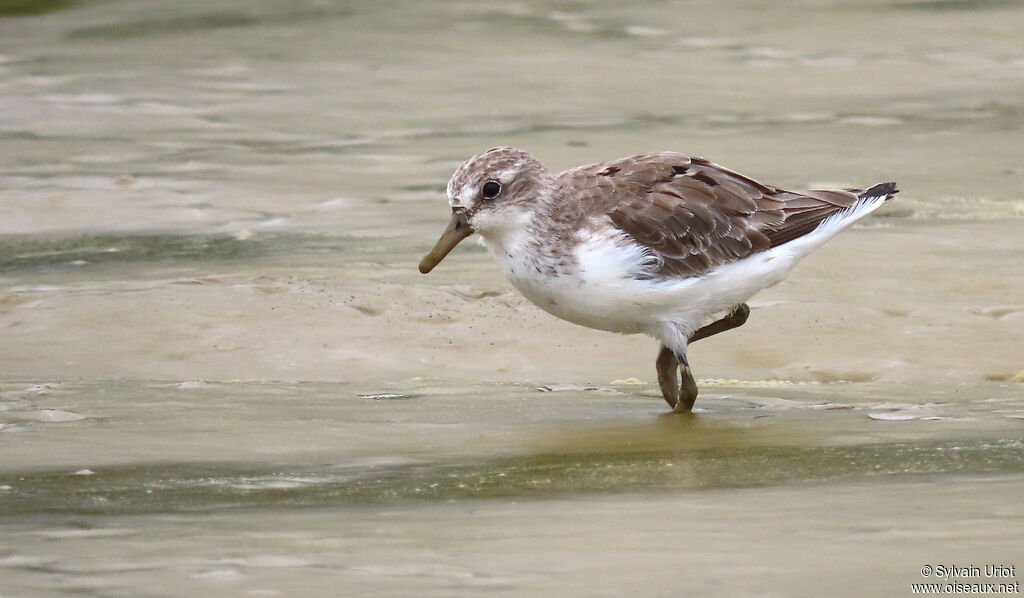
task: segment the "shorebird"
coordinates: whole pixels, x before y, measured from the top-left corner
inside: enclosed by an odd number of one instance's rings
[[[674,412],[690,412],[699,393],[687,359],[688,344],[745,324],[750,311],[746,302],[757,292],[781,281],[799,260],[850,225],[875,210],[897,193],[895,182],[880,183],[865,189],[788,191],[758,182],[707,160],[674,152],[643,154],[553,173],[527,152],[511,147],[495,147],[473,156],[455,171],[446,188],[452,219],[433,248],[420,262],[419,271],[428,274],[461,240],[478,233],[504,275],[530,301],[555,316],[583,326],[620,333],[646,333],[661,342],[655,364],[661,393]]]

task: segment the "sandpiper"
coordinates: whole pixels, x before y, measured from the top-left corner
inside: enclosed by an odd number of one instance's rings
[[[501,146],[474,155],[454,172],[446,188],[452,215],[447,228],[418,267],[427,274],[462,240],[477,232],[505,276],[529,300],[555,316],[583,326],[620,333],[646,333],[661,342],[656,364],[661,393],[675,412],[691,412],[698,391],[685,354],[690,343],[741,326],[750,314],[746,301],[758,291],[781,281],[801,258],[894,196],[897,187],[892,181],[861,189],[788,191],[766,185],[707,160],[674,152],[642,154],[554,173],[525,151]]]

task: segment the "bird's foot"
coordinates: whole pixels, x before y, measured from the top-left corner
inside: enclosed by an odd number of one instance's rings
[[[682,376],[682,382],[677,403],[673,408],[673,413],[691,413],[698,394],[698,388],[690,369],[684,358],[679,369]]]
[[[741,303],[731,312],[726,316],[699,329],[688,339],[688,343],[692,343],[705,338],[742,326],[748,319],[750,312],[749,306],[745,303]]]
[[[673,411],[678,403],[679,383],[677,371],[678,361],[673,351],[662,344],[656,362],[656,367],[658,375],[658,382],[664,398]]]
[[[678,356],[670,349],[662,344],[656,363],[659,384],[663,397],[675,413],[684,413],[691,412],[698,393],[698,389],[685,356]],[[682,384],[680,385],[679,373],[682,375]]]

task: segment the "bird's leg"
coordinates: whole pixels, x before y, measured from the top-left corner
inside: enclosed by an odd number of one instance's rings
[[[697,396],[698,390],[684,353],[679,355],[665,345],[661,345],[656,362],[659,384],[664,398],[676,414],[691,411]],[[682,374],[682,382],[681,387],[678,374]]]
[[[680,371],[682,379],[678,402],[673,408],[673,413],[687,413],[691,412],[698,394],[698,388],[691,371],[685,354],[675,356],[680,365]]]
[[[749,306],[745,303],[741,303],[730,314],[699,329],[689,338],[689,343],[709,337],[741,326],[746,322],[750,312]]]
[[[675,408],[678,403],[678,396],[679,386],[677,372],[677,367],[679,363],[673,351],[662,343],[656,361],[656,365],[658,376],[658,381],[664,398],[671,408]]]
[[[678,354],[662,343],[656,362],[659,386],[666,401],[675,413],[691,412],[698,393],[698,388],[689,366],[685,353]],[[750,309],[746,303],[741,303],[728,315],[699,329],[688,339],[688,344],[743,325],[749,317]],[[682,379],[677,374],[677,367]]]

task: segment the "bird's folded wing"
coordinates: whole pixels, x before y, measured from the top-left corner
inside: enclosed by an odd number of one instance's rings
[[[652,258],[652,268],[644,275],[681,277],[700,276],[720,266],[785,243],[813,231],[829,215],[852,205],[858,199],[856,190],[785,191],[761,183],[701,158],[667,152],[630,157],[616,161],[576,169],[560,174],[563,184],[590,191],[579,195],[581,202],[602,202],[598,212],[607,213],[613,225],[646,250]]]

